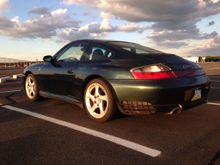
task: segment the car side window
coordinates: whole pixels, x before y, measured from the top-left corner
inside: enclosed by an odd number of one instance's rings
[[[136,49],[136,54],[139,54],[150,53],[146,51],[147,50]]]
[[[65,61],[63,62],[72,61],[79,61],[81,58],[86,48],[86,44],[75,44],[77,45],[73,45],[68,48],[59,56],[58,55],[57,61]]]
[[[112,56],[112,52],[109,50],[100,46],[92,46],[88,48],[86,52],[88,62],[89,61],[102,61],[107,59],[111,57]]]
[[[131,48],[127,47],[123,47],[123,49],[131,52],[133,50]]]

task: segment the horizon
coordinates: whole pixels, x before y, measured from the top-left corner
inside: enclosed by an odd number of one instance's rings
[[[42,59],[28,60],[23,59],[9,58],[1,56],[0,55],[0,63],[4,63],[1,61],[2,59],[5,60],[10,60],[5,62],[6,63],[7,63],[10,62],[8,63],[13,62],[11,63],[16,62],[39,62],[44,60]],[[184,58],[191,57],[220,57],[220,55],[215,56],[217,55],[211,56],[213,55],[209,55],[205,56],[180,56]],[[11,61],[12,60],[14,61]]]
[[[41,0],[37,1],[27,1],[21,6],[19,0],[0,0],[0,42],[1,48],[0,57],[35,61],[42,60],[43,56],[49,54],[53,55],[68,42],[79,39],[101,39],[120,40],[133,42],[169,53],[175,54],[183,57],[192,56],[220,56],[220,0],[194,0],[190,1],[186,0],[177,1],[171,0],[167,1],[157,0],[153,1],[148,1],[146,6],[146,0],[140,0],[134,3],[132,0],[97,0],[55,0],[50,2]]]

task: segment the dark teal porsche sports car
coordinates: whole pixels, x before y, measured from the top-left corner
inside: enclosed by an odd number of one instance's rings
[[[42,97],[54,98],[74,103],[84,108],[92,119],[102,122],[109,120],[119,111],[125,114],[147,114],[154,113],[158,111],[170,112],[171,114],[177,111],[181,111],[185,106],[197,104],[206,101],[208,92],[210,87],[210,83],[208,78],[201,67],[194,63],[172,54],[168,54],[134,43],[119,41],[95,40],[77,40],[66,45],[53,56],[44,56],[44,63],[32,65],[24,69],[24,85],[27,96],[30,100],[34,101]]]

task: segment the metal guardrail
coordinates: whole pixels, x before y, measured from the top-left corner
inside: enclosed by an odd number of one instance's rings
[[[16,62],[4,63],[0,63],[0,69],[3,68],[23,68],[33,64],[41,63],[41,61],[36,61],[38,62],[34,61],[30,61],[32,62]]]

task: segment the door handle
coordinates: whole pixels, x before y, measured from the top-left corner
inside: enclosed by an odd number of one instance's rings
[[[68,71],[69,74],[73,74],[75,72],[72,70],[68,70]]]

